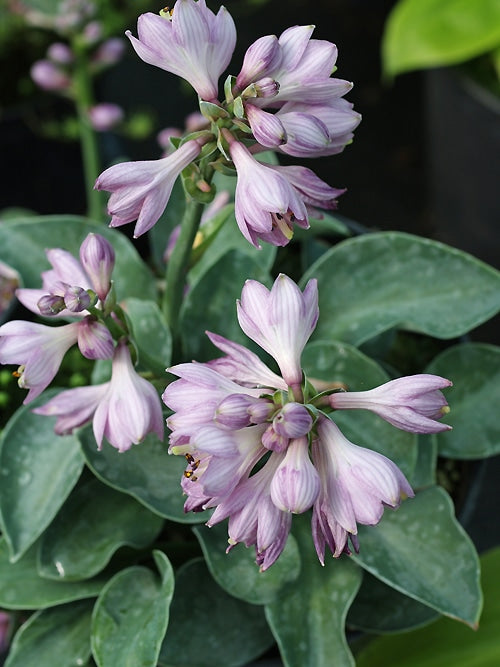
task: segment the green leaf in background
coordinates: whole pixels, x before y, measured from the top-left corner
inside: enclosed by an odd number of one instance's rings
[[[292,585],[300,572],[300,557],[295,539],[290,535],[284,550],[274,565],[264,572],[260,572],[255,560],[255,551],[253,547],[247,548],[241,543],[226,554],[226,549],[228,541],[227,528],[227,521],[210,528],[204,527],[194,527],[194,532],[200,543],[209,569],[216,582],[226,591],[233,596],[253,604],[266,604],[273,601],[282,591],[286,587]]]
[[[361,526],[359,532],[360,553],[352,558],[379,579],[403,593],[429,606],[443,614],[461,620],[472,626],[477,625],[482,603],[482,597],[479,581],[479,561],[472,542],[454,517],[452,500],[441,487],[432,487],[416,494],[415,498],[404,501],[397,511],[387,510],[378,526]]]
[[[105,441],[101,451],[97,451],[97,446],[91,429],[87,428],[78,432],[83,452],[88,465],[98,478],[109,486],[129,494],[155,513],[168,519],[182,523],[199,523],[207,520],[209,513],[184,513],[183,507],[184,499],[180,483],[186,464],[184,457],[168,455],[168,446],[159,440],[154,434],[149,434],[142,443],[133,447],[123,455]]]
[[[174,574],[168,558],[161,551],[154,551],[154,558],[161,575],[161,580],[147,567],[133,567],[123,570],[113,577],[103,589],[95,605],[92,620],[92,652],[98,667],[156,667],[161,644],[168,624],[170,603],[174,592]]]
[[[208,337],[199,334],[208,330],[243,344],[247,344],[248,340],[239,327],[236,315],[236,300],[241,297],[241,291],[246,279],[255,279],[268,285],[270,281],[268,272],[250,256],[237,250],[230,250],[208,269],[187,294],[181,313],[181,323],[183,350],[185,358],[204,361],[219,355]]]
[[[9,225],[0,226],[0,259],[18,271],[23,279],[24,286],[30,288],[39,288],[41,284],[40,272],[50,267],[45,253],[46,249],[56,247],[66,249],[78,258],[80,245],[89,232],[98,233],[110,241],[115,250],[116,262],[112,277],[116,287],[117,296],[119,300],[129,297],[154,300],[156,296],[156,287],[151,272],[141,259],[131,242],[120,232],[76,216],[60,215],[56,216],[32,217],[9,222]]]
[[[379,232],[344,241],[334,247],[309,269],[302,283],[314,277],[318,280],[320,316],[313,338],[320,340],[336,339],[358,345],[395,326],[445,339],[460,336],[492,317],[500,308],[500,273],[488,265],[461,251],[437,242],[398,232]]]
[[[94,479],[75,490],[40,540],[38,555],[38,568],[41,576],[55,579],[78,580],[89,578],[101,571],[107,564],[114,552],[120,547],[126,545],[139,549],[145,547],[153,541],[160,531],[163,524],[162,519],[129,496],[115,490]]]
[[[4,541],[0,539],[0,607],[8,609],[36,609],[50,607],[73,601],[97,596],[107,579],[105,575],[100,575],[89,580],[78,582],[65,582],[46,579],[41,578],[37,570],[37,556],[38,544],[34,545],[16,564],[9,561],[7,547]]]
[[[53,430],[56,419],[34,414],[31,409],[43,403],[58,392],[51,390],[43,394],[29,405],[20,407],[7,424],[0,441],[0,472],[1,476],[0,503],[2,529],[9,547],[13,561],[18,560],[35,541],[55,516],[79,478],[84,462],[76,436],[57,436]]]
[[[262,607],[248,604],[229,595],[218,586],[211,577],[203,560],[200,558],[191,560],[180,568],[176,575],[175,592],[171,607],[170,621],[160,654],[159,664],[165,667],[236,667],[244,665],[261,654],[272,645],[273,639],[267,626]]]
[[[93,601],[84,600],[40,611],[34,614],[24,623],[16,634],[9,652],[5,667],[54,667],[56,659],[59,667],[81,666],[86,664],[91,655],[90,638],[90,624],[93,605]]]
[[[478,343],[465,343],[447,349],[432,361],[425,371],[449,378],[455,384],[448,394],[451,411],[443,420],[453,426],[453,431],[445,434],[438,434],[437,439],[440,456],[462,459],[474,459],[491,456],[500,453],[500,426],[498,418],[498,407],[500,403],[500,347]]]
[[[123,304],[123,308],[131,323],[133,336],[138,352],[138,361],[140,368],[150,371],[161,378],[166,378],[165,368],[170,364],[172,345],[171,335],[160,310],[156,303],[142,299],[130,298]]]
[[[428,626],[408,633],[387,637],[375,638],[357,657],[357,667],[390,667],[397,665],[408,667],[497,667],[500,662],[500,643],[499,638],[500,616],[500,547],[481,556],[482,581],[485,592],[484,607],[480,622],[479,629],[475,632],[450,619],[442,618]],[[457,587],[461,583],[456,581]]]
[[[344,628],[347,611],[361,583],[362,571],[348,558],[343,556],[339,559],[327,558],[323,568],[319,562],[313,545],[310,522],[310,513],[293,519],[293,533],[298,542],[302,563],[301,573],[296,581],[278,598],[266,607],[266,616],[279,646],[281,655],[286,667],[337,667],[354,666],[354,661],[346,641]]]
[[[436,473],[438,453],[437,444],[437,440],[435,434],[426,435],[424,434],[419,434],[417,439],[418,441],[418,451],[416,464],[408,480],[414,489],[419,489],[436,484]],[[448,436],[451,433],[447,432]]]
[[[365,571],[360,589],[347,615],[347,626],[356,629],[374,633],[389,633],[402,631],[427,624],[438,617],[439,613],[431,608],[397,591],[371,575]]]
[[[257,249],[246,240],[239,229],[233,211],[226,221],[214,240],[197,263],[193,267],[188,275],[188,281],[191,286],[195,285],[214,264],[224,255],[231,250],[236,250],[253,259],[264,271],[270,271],[276,256],[276,247],[267,243],[263,243],[261,249]]]
[[[180,225],[183,217],[186,204],[186,197],[181,179],[180,178],[175,181],[166,209],[156,224],[149,230],[148,234],[149,246],[151,255],[156,267],[163,272],[165,266],[164,255],[170,235],[176,226]]]
[[[500,44],[500,5],[498,0],[398,0],[387,21],[382,43],[383,68],[385,75],[391,77],[405,71],[461,63],[491,51]]]
[[[302,356],[302,365],[309,380],[314,384],[315,379],[327,382],[342,382],[352,391],[361,391],[370,389],[386,382],[390,379],[383,369],[375,362],[352,346],[335,341],[317,341],[307,345]],[[367,447],[379,452],[394,461],[406,475],[410,475],[414,468],[417,458],[417,439],[415,435],[395,428],[383,419],[367,410],[340,410],[333,413],[333,419],[348,438],[357,445]],[[316,389],[323,389],[319,384]]]

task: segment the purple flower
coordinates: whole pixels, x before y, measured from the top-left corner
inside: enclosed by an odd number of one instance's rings
[[[367,409],[374,412],[396,427],[407,431],[419,433],[434,433],[450,430],[452,426],[434,421],[442,418],[449,410],[447,402],[440,389],[452,386],[451,382],[444,378],[428,374],[421,374],[395,379],[369,391],[357,392],[344,392],[332,394],[329,398],[330,406],[336,409]]]
[[[8,322],[0,327],[0,364],[20,364],[17,373],[19,387],[30,390],[24,401],[25,405],[33,400],[50,384],[57,372],[64,356],[69,348],[78,340],[79,331],[78,327],[79,323],[73,323],[58,327],[51,327],[36,323],[16,320]]]
[[[218,79],[229,63],[236,43],[236,31],[233,20],[225,8],[221,7],[216,15],[208,9],[204,0],[178,0],[172,10],[163,16],[147,13],[140,16],[138,20],[138,39],[132,36],[130,30],[126,32],[136,52],[142,60],[186,79],[193,87],[202,99],[208,101],[216,101],[218,93]]]
[[[279,275],[270,290],[256,281],[246,281],[237,307],[240,326],[247,335],[274,358],[282,375],[273,372],[252,352],[240,345],[215,334],[208,333],[210,340],[226,355],[205,364],[183,363],[168,369],[177,379],[167,386],[162,399],[173,412],[166,422],[171,430],[169,453],[185,456],[187,464],[181,484],[187,499],[184,507],[186,512],[215,508],[208,525],[213,525],[229,517],[229,550],[238,542],[255,546],[257,562],[264,571],[278,558],[285,545],[293,513],[302,513],[313,508],[312,529],[314,543],[321,563],[327,545],[335,557],[349,551],[348,540],[357,548],[357,523],[374,525],[381,519],[385,505],[396,508],[404,497],[413,495],[412,489],[397,466],[381,454],[352,444],[341,433],[333,421],[320,410],[335,398],[349,393],[328,395],[317,391],[303,376],[300,360],[302,351],[314,328],[318,317],[317,282],[311,279],[303,291],[287,276]],[[433,415],[442,403],[435,390],[448,384],[446,380],[436,378],[418,386],[433,393],[431,399],[417,403],[419,410]],[[415,394],[415,381],[408,377],[399,391],[411,385]],[[374,409],[374,400],[353,406]]]
[[[294,282],[284,274],[280,274],[275,281],[271,290],[256,281],[247,280],[242,291],[241,301],[237,302],[238,320],[243,331],[253,340],[274,357],[278,364],[284,380],[288,386],[293,387],[300,384],[302,380],[302,372],[300,358],[304,347],[316,325],[319,313],[318,304],[317,284],[315,280],[310,280],[302,293]]]
[[[38,414],[57,417],[55,428],[56,434],[66,434],[87,423],[93,418],[93,428],[98,448],[101,449],[103,437],[106,437],[110,444],[121,452],[128,450],[134,444],[140,443],[148,433],[153,432],[162,440],[164,428],[160,400],[154,387],[134,370],[127,345],[122,341],[116,348],[113,358],[111,380],[103,384],[72,389],[62,392],[42,406],[33,411]]]
[[[127,345],[122,342],[116,348],[112,364],[112,373],[107,392],[97,407],[94,417],[93,424],[94,434],[100,450],[103,436],[115,447],[121,452],[128,450],[132,445],[140,443],[148,433],[153,432],[162,440],[164,430],[161,404],[154,386],[135,372]]]
[[[48,296],[61,298],[63,302],[68,295],[70,288],[80,288],[85,291],[93,290],[103,302],[109,291],[111,283],[111,274],[114,264],[114,250],[108,241],[102,235],[90,233],[83,242],[80,251],[80,261],[66,250],[55,248],[45,251],[52,268],[42,273],[42,289],[21,288],[16,291],[16,295],[23,305],[36,314],[50,315],[50,305],[44,297]],[[67,307],[62,309],[56,308],[54,314],[60,317],[74,316],[76,312]],[[42,311],[40,305],[47,305],[49,310]],[[81,316],[86,315],[85,310],[78,311]],[[57,302],[57,298],[51,301]]]
[[[115,255],[113,247],[105,238],[98,234],[91,233],[87,235],[80,247],[80,261],[83,268],[89,277],[93,288],[101,301],[104,302],[108,294],[111,287],[111,276],[115,262]]]
[[[34,82],[42,89],[50,91],[65,91],[70,87],[71,81],[67,74],[54,63],[48,60],[35,61],[31,68],[31,76]]]
[[[243,67],[235,82],[241,91],[252,83],[258,83],[259,79],[268,77],[279,82],[279,91],[275,97],[269,99],[259,98],[255,103],[265,107],[270,101],[274,108],[281,106],[284,102],[291,101],[301,102],[305,100],[310,104],[328,103],[331,99],[341,97],[352,88],[352,83],[331,77],[337,57],[337,47],[329,41],[310,39],[315,26],[295,26],[284,31],[280,37],[276,47],[274,35],[262,38],[249,48],[245,57]]]
[[[110,103],[103,103],[92,106],[88,111],[89,122],[96,131],[108,131],[114,127],[124,119],[124,111],[120,106]]]
[[[104,171],[98,178],[95,185],[96,190],[106,190],[112,193],[108,202],[108,212],[112,217],[110,227],[117,227],[128,223],[137,220],[134,231],[134,236],[138,237],[153,227],[163,212],[168,202],[175,181],[183,169],[189,165],[200,153],[202,145],[197,140],[189,140],[173,153],[162,159],[150,161],[127,162],[115,165]]]
[[[66,65],[72,63],[74,60],[74,54],[71,48],[67,44],[60,42],[55,42],[48,47],[47,54],[48,58],[55,63]]]
[[[212,526],[229,516],[228,532],[229,536],[227,551],[231,550],[237,543],[242,542],[247,546],[255,545],[256,553],[256,561],[261,571],[265,571],[274,563],[281,553],[285,545],[291,526],[291,513],[282,510],[272,502],[270,489],[272,480],[284,455],[272,454],[262,469],[252,476],[248,477],[229,494],[225,501],[219,504],[207,525]]]
[[[286,454],[272,478],[270,486],[271,498],[275,506],[284,511],[295,513],[303,513],[311,507],[318,496],[320,489],[320,480],[319,475],[309,456],[309,444],[306,436],[291,440],[287,449]]]
[[[396,508],[404,497],[413,497],[414,493],[403,474],[395,464],[384,456],[374,451],[355,445],[347,440],[335,424],[327,417],[319,417],[317,427],[318,437],[312,441],[312,459],[320,478],[320,491],[313,508],[312,527],[314,542],[320,563],[324,564],[324,550],[326,544],[334,556],[338,557],[343,553],[350,553],[348,546],[348,537],[358,551],[357,538],[357,524],[374,525],[380,521],[385,506]]]
[[[123,39],[114,37],[116,38],[110,38],[104,41],[97,49],[93,57],[93,62],[100,65],[112,65],[116,63],[121,59],[125,49],[125,43]]]
[[[301,198],[310,214],[317,214],[315,208],[330,209],[337,209],[337,198],[345,192],[345,189],[338,189],[330,186],[324,182],[311,170],[305,167],[299,166],[276,166],[270,165],[270,168],[285,177]]]
[[[109,382],[104,384],[85,386],[67,390],[60,393],[45,404],[37,408],[33,409],[34,413],[46,416],[56,416],[57,418],[54,430],[57,435],[64,435],[72,433],[75,429],[87,424],[92,418],[98,406],[103,399],[109,386]]]
[[[235,214],[238,225],[243,235],[252,245],[259,247],[259,239],[278,246],[285,246],[293,236],[293,224],[305,229],[309,227],[305,205],[298,193],[282,174],[255,160],[245,146],[234,140],[230,145],[230,154],[237,171],[237,181],[235,197]]]

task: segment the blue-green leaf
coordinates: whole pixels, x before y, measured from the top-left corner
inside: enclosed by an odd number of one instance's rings
[[[477,343],[466,343],[449,348],[433,360],[426,372],[448,377],[454,384],[448,395],[451,412],[442,420],[453,426],[453,431],[436,435],[441,456],[462,459],[476,459],[500,453],[500,426],[498,418],[497,407],[500,403],[500,347]]]
[[[393,327],[416,331],[445,339],[457,337],[489,319],[500,309],[500,272],[464,252],[434,241],[398,232],[379,232],[343,241],[325,254],[312,266],[303,279],[318,278],[320,318],[313,336],[317,341],[335,339],[358,345]]]
[[[500,547],[481,556],[482,581],[485,592],[485,603],[478,630],[475,632],[450,619],[442,618],[428,626],[408,633],[388,637],[376,638],[357,657],[357,667],[386,667],[390,665],[404,665],[404,667],[442,667],[446,666],[461,667],[496,667],[500,662],[500,642],[498,637],[500,613]],[[460,586],[460,580],[455,580],[456,586]]]
[[[130,298],[122,305],[131,324],[133,339],[138,351],[138,363],[141,369],[147,370],[166,380],[166,368],[170,363],[172,347],[171,334],[158,306],[155,302],[134,298]]]
[[[55,581],[40,577],[37,570],[37,556],[38,544],[33,545],[21,559],[14,563],[9,561],[7,547],[4,540],[0,540],[0,607],[8,609],[34,609],[45,608],[73,601],[97,596],[107,579],[106,575],[100,575],[89,580],[78,582]]]
[[[452,500],[441,487],[432,487],[417,493],[415,498],[404,501],[397,511],[386,511],[380,523],[374,527],[361,526],[359,530],[360,553],[352,558],[372,574],[397,590],[429,606],[443,614],[463,621],[473,627],[477,625],[482,603],[482,595],[479,583],[479,563],[477,554],[469,538],[454,517]]]
[[[354,666],[354,661],[346,642],[344,626],[347,612],[360,585],[362,573],[355,563],[344,557],[338,559],[328,558],[323,568],[319,562],[313,544],[309,516],[294,517],[293,533],[299,545],[302,565],[298,579],[285,590],[282,595],[266,607],[266,616],[279,646],[281,655],[286,667],[331,667],[333,663],[337,667]]]
[[[275,564],[264,572],[260,572],[255,560],[255,551],[253,547],[247,548],[241,543],[226,554],[227,540],[227,524],[224,522],[211,528],[202,527],[193,528],[195,533],[202,547],[206,561],[212,575],[219,585],[231,595],[253,604],[265,604],[273,601],[287,587],[293,585],[300,571],[300,557],[295,539],[290,535],[284,550]]]
[[[103,589],[95,605],[92,620],[92,652],[98,667],[156,667],[161,644],[168,624],[170,603],[174,592],[174,577],[172,568],[166,556],[161,551],[154,551],[155,563],[160,571],[160,579],[147,567],[133,567],[123,570],[113,577]]]
[[[93,601],[84,600],[40,611],[34,614],[21,626],[14,639],[6,663],[6,667],[52,667],[56,664],[72,667],[82,666],[86,664],[91,655],[90,638],[90,624],[93,605]]]
[[[88,465],[99,479],[114,488],[132,496],[149,509],[163,517],[182,523],[199,523],[207,520],[208,514],[204,512],[200,513],[185,513],[183,508],[184,500],[180,483],[185,466],[185,458],[178,456],[168,456],[167,445],[159,440],[155,434],[149,434],[141,443],[122,454],[105,442],[101,451],[97,451],[97,446],[91,429],[86,428],[78,433],[84,455]]]
[[[129,496],[119,492],[93,479],[75,490],[40,540],[38,556],[40,574],[44,577],[69,581],[89,578],[103,569],[115,551],[120,547],[126,545],[139,549],[145,547],[153,541],[161,529],[163,523],[162,519]]]
[[[52,391],[46,392],[28,406],[22,406],[11,418],[2,434],[0,445],[0,472],[2,480],[0,490],[0,504],[2,527],[13,561],[18,560],[35,541],[52,520],[78,480],[84,463],[78,440],[75,436],[59,436],[54,433],[55,418],[33,414],[32,408],[47,401],[56,392]]]
[[[176,575],[175,592],[171,608],[171,616],[165,639],[161,648],[159,664],[165,667],[236,667],[244,665],[261,654],[272,644],[273,640],[266,623],[262,607],[248,604],[229,595],[218,586],[211,577],[202,558],[191,560],[180,568]]]

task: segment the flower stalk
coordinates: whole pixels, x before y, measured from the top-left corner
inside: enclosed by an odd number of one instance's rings
[[[185,282],[188,269],[193,245],[201,220],[204,209],[204,204],[190,198],[187,200],[178,238],[166,268],[166,286],[163,301],[163,311],[173,337],[173,354],[179,351],[179,318],[183,297]]]
[[[83,166],[88,218],[98,221],[103,221],[104,211],[104,196],[93,188],[97,177],[101,171],[96,133],[89,120],[88,110],[94,106],[94,101],[92,89],[92,76],[87,56],[86,46],[76,36],[72,42],[72,48],[75,55],[73,81],[73,93],[79,126],[79,133]]]

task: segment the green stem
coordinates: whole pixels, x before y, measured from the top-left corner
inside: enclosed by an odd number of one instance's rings
[[[186,279],[192,248],[205,205],[190,198],[187,202],[181,226],[180,233],[171,256],[167,264],[166,275],[166,286],[163,304],[163,311],[172,334],[174,345],[174,351],[179,349],[178,339],[179,335],[179,316],[182,303]]]
[[[101,171],[98,152],[97,135],[89,121],[87,113],[89,108],[93,106],[94,102],[92,87],[92,78],[87,55],[86,46],[74,38],[72,46],[75,55],[73,95],[79,122],[79,131],[87,204],[87,216],[94,220],[103,220],[104,201],[102,192],[94,190],[95,181]]]

